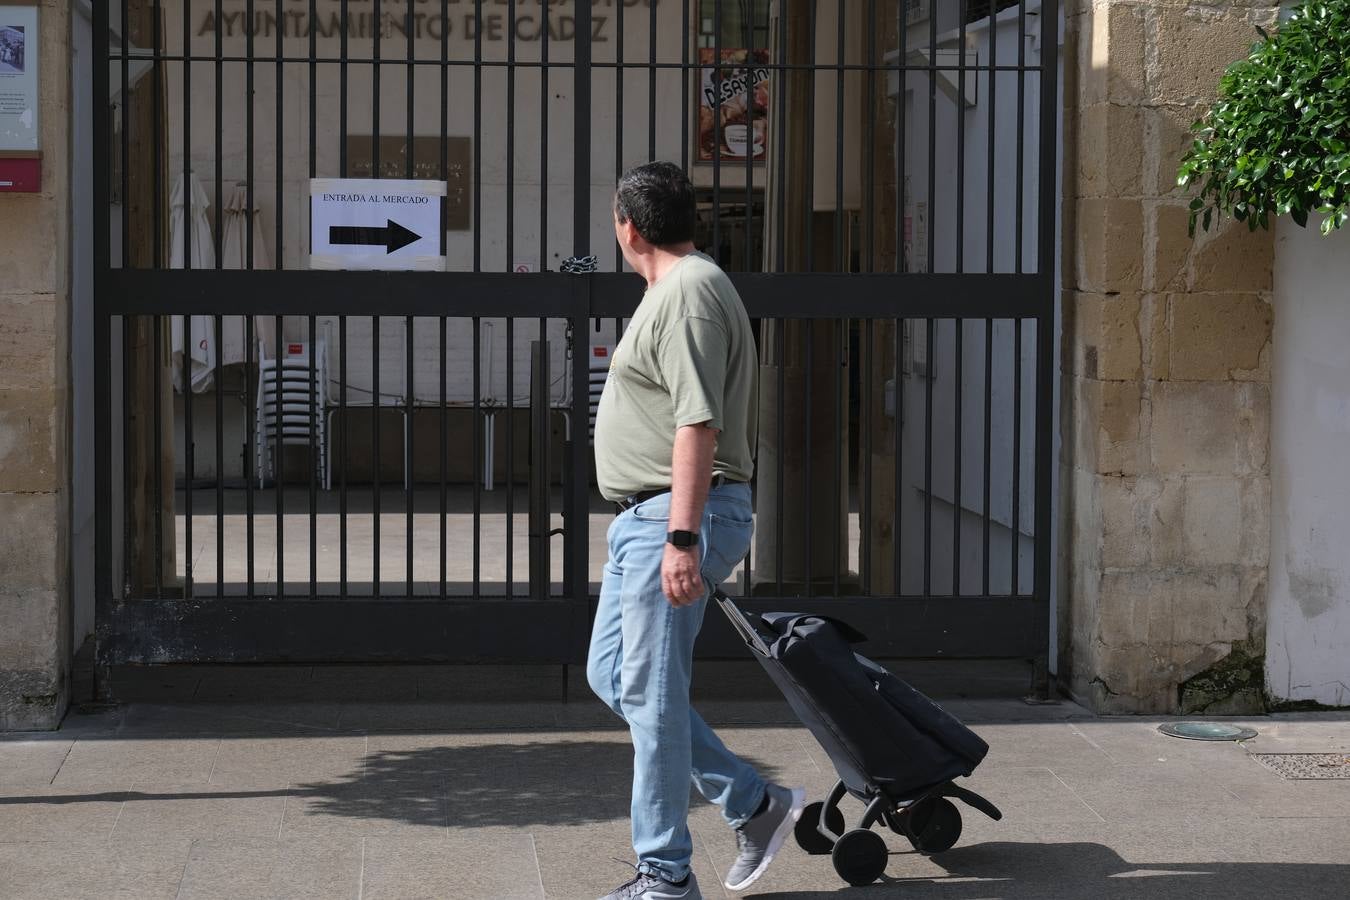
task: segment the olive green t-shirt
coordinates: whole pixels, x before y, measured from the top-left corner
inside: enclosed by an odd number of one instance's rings
[[[702,423],[719,431],[712,471],[734,481],[750,481],[757,430],[758,360],[750,323],[739,296],[729,278],[709,257],[696,251],[682,258],[647,291],[611,358],[609,374],[599,404],[595,433],[595,454],[598,484],[604,497],[616,501],[633,493],[670,488],[674,439],[677,428]]]

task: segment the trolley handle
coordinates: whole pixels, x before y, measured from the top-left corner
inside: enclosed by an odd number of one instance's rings
[[[770,658],[770,651],[768,646],[748,619],[731,598],[719,589],[715,589],[713,596],[735,629],[748,646],[765,658]]]

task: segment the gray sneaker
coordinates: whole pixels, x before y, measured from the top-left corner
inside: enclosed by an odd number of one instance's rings
[[[737,891],[747,888],[762,875],[793,829],[805,806],[805,791],[801,788],[790,789],[774,784],[766,786],[767,807],[736,830],[739,854],[727,874],[724,884],[727,889]]]
[[[704,900],[692,870],[683,883],[678,885],[646,873],[637,872],[634,878],[603,897],[599,900]]]

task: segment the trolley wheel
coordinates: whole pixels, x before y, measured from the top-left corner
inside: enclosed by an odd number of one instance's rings
[[[800,848],[812,855],[825,855],[831,853],[834,845],[830,839],[820,833],[817,828],[824,803],[814,802],[805,807],[794,828],[794,836]],[[833,833],[842,835],[845,830],[845,822],[842,812],[836,807],[832,807],[826,817],[826,824]]]
[[[853,886],[864,886],[875,882],[884,872],[888,859],[887,845],[880,835],[868,829],[854,829],[845,833],[834,846],[831,854],[834,867],[839,876]]]
[[[906,835],[918,852],[925,854],[936,854],[950,849],[958,842],[962,829],[962,817],[956,805],[943,796],[923,801],[905,816]]]

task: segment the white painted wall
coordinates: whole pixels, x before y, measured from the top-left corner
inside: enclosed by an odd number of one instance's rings
[[[1274,279],[1275,316],[1272,373],[1272,498],[1267,665],[1268,688],[1273,698],[1350,706],[1350,552],[1350,474],[1346,473],[1350,452],[1350,231],[1322,239],[1311,222],[1305,231],[1284,218],[1278,221]]]

